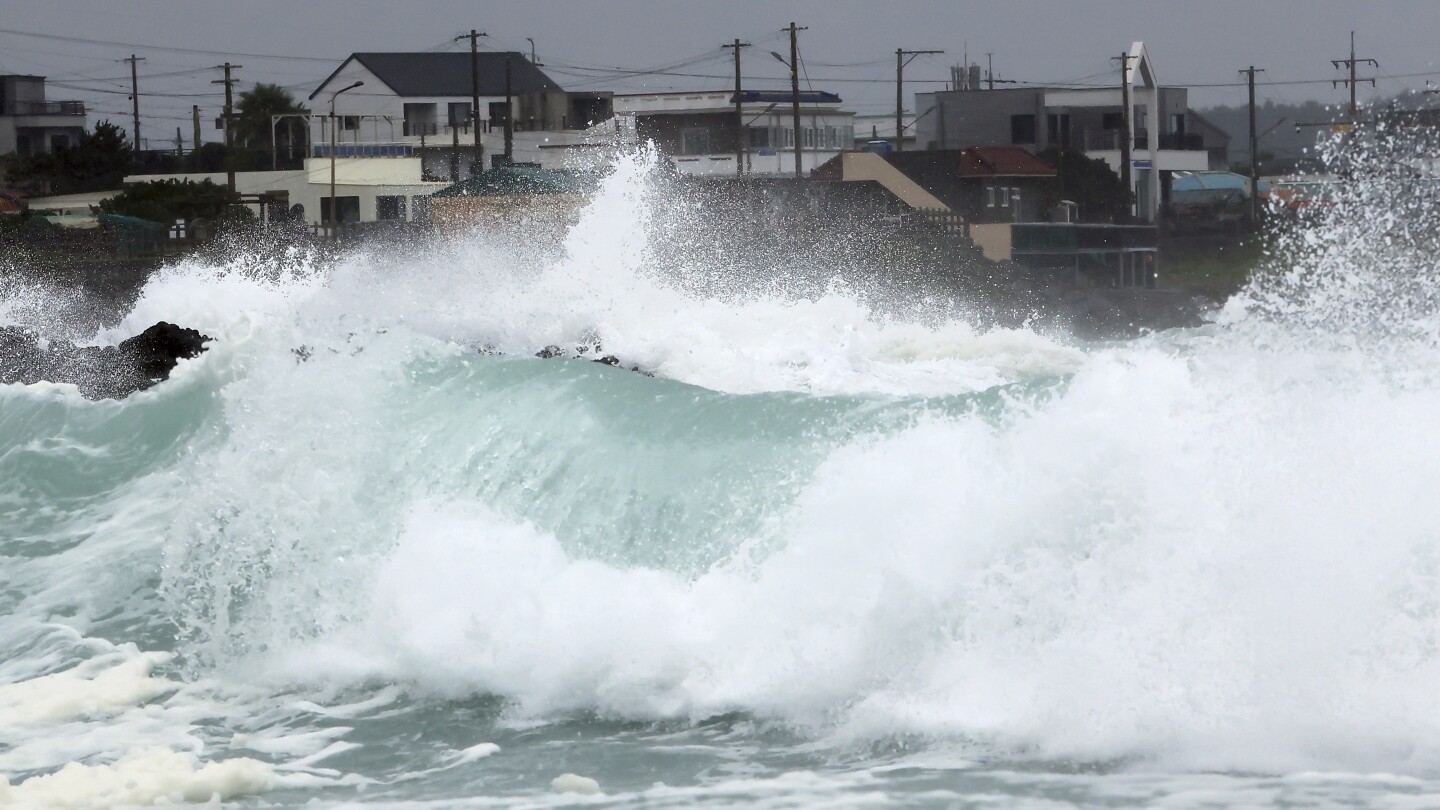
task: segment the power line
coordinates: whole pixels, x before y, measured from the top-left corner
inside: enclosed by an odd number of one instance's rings
[[[322,57],[300,56],[277,54],[219,51],[212,49],[207,50],[153,45],[149,44],[95,39],[71,36],[49,34],[0,28],[0,33],[72,43],[123,47],[212,56],[242,56],[256,58],[325,62],[332,64],[340,60]]]

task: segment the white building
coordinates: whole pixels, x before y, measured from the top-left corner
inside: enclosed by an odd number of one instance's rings
[[[78,101],[47,101],[45,77],[22,75],[0,75],[0,155],[15,153],[23,157],[52,152],[62,146],[74,146],[78,144],[86,123],[86,112],[84,104]]]
[[[429,194],[449,185],[448,181],[426,181],[423,177],[420,157],[362,158],[337,157],[335,161],[336,193],[339,221],[343,223],[386,221],[428,221]],[[330,161],[329,157],[306,159],[304,169],[291,171],[236,172],[236,191],[243,196],[280,193],[291,210],[297,205],[302,206],[305,222],[310,225],[325,224],[330,208]],[[126,176],[125,184],[167,180],[209,181],[222,186],[228,181],[225,172]]]
[[[424,176],[440,181],[468,177],[475,156],[474,137],[478,126],[485,169],[505,151],[504,125],[507,115],[513,117],[512,161],[560,168],[566,147],[585,140],[584,130],[611,117],[610,92],[566,92],[521,53],[481,52],[476,57],[476,84],[472,85],[472,57],[469,52],[367,53],[352,53],[309,97],[314,113],[304,117],[310,129],[311,157],[328,157],[332,134],[340,157],[421,157]],[[472,115],[472,86],[480,96],[478,115]],[[338,129],[332,133],[329,118],[332,97]],[[339,93],[359,80],[364,85]]]
[[[653,142],[680,173],[700,175],[736,175],[737,153],[742,156],[744,172],[759,175],[794,174],[796,139],[791,91],[752,90],[741,93],[742,132],[737,131],[733,91],[678,92],[618,95],[614,97],[615,119],[597,129],[613,129],[623,144]],[[841,109],[842,99],[831,93],[811,91],[801,92],[801,131],[799,139],[803,171],[806,175],[841,152],[851,148],[854,140],[854,113]]]

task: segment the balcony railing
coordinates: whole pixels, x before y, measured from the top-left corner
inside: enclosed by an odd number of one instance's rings
[[[40,116],[51,115],[82,116],[86,114],[84,102],[78,101],[57,101],[45,102],[23,101],[8,101],[0,105],[0,114],[16,116]]]
[[[1202,151],[1206,149],[1202,133],[1172,133],[1162,135],[1160,141],[1160,148],[1168,150]]]
[[[1119,150],[1121,143],[1121,130],[1089,130],[1082,133],[1083,150],[1090,151]],[[1202,151],[1206,148],[1201,133],[1162,133],[1159,137],[1159,149],[1171,150]],[[1136,129],[1131,148],[1138,150],[1146,150],[1150,148],[1149,132],[1144,129]]]
[[[439,134],[440,128],[438,122],[419,122],[405,121],[403,125],[403,134],[406,136],[416,137],[423,136],[434,136]]]

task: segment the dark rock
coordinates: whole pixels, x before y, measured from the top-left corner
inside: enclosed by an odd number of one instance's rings
[[[43,381],[74,384],[85,397],[93,399],[112,398],[119,399],[148,388],[166,379],[180,359],[199,356],[209,338],[195,330],[161,322],[113,347],[76,346],[66,341],[44,341],[32,331],[14,327],[0,327],[0,384],[31,384]]]

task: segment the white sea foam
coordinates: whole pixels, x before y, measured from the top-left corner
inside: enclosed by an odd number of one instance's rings
[[[130,647],[128,656],[124,650],[119,654],[94,658],[63,671],[10,684],[0,685],[0,730],[80,719],[97,718],[141,705],[174,689],[176,683],[151,675],[154,667],[169,660],[173,656],[162,653],[141,654]]]
[[[566,773],[552,779],[551,788],[558,793],[565,793],[587,795],[592,795],[600,793],[599,783],[595,779],[571,773]]]
[[[852,739],[915,731],[1049,757],[1153,759],[1184,767],[1397,767],[1423,771],[1440,765],[1440,702],[1431,686],[1440,662],[1425,640],[1440,591],[1432,538],[1440,507],[1427,493],[1440,489],[1440,431],[1428,415],[1440,405],[1435,386],[1400,388],[1346,354],[1256,354],[1239,340],[1212,346],[1190,361],[1155,346],[1095,354],[1061,397],[994,425],[979,417],[935,418],[892,437],[860,442],[832,453],[784,520],[787,545],[773,553],[739,557],[692,580],[664,570],[622,568],[569,556],[549,534],[477,507],[417,505],[378,583],[372,623],[342,643],[389,677],[404,677],[448,694],[482,691],[508,695],[529,715],[589,709],[631,717],[707,716],[741,709]]]
[[[266,792],[281,786],[312,786],[324,782],[317,777],[297,775],[278,776],[271,765],[252,759],[240,758],[202,764],[194,754],[158,749],[149,749],[132,753],[111,764],[98,765],[68,764],[54,773],[34,777],[12,786],[0,776],[0,805],[11,804],[20,807],[91,808],[219,801]]]

